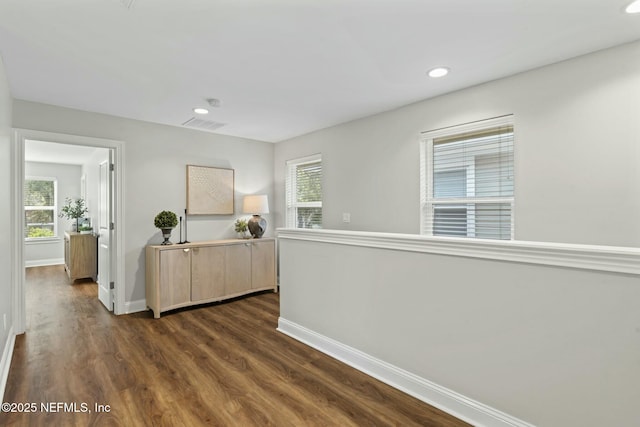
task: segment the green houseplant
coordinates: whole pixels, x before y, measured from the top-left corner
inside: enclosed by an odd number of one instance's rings
[[[93,230],[94,229],[90,226],[85,224],[86,225],[80,225],[78,229],[78,233],[79,232],[82,234],[90,234]]]
[[[67,197],[65,200],[65,204],[62,208],[59,214],[59,218],[75,219],[76,223],[76,231],[79,231],[79,219],[83,217],[88,211],[88,209],[85,205],[85,202],[82,198],[74,199]]]
[[[241,238],[248,238],[247,234],[248,228],[248,224],[246,220],[242,219],[237,219],[235,223],[235,230]]]
[[[178,224],[178,219],[175,213],[171,211],[162,211],[157,214],[154,220],[154,226],[162,230],[164,240],[161,245],[168,245],[172,244],[169,240],[171,233],[172,229]]]

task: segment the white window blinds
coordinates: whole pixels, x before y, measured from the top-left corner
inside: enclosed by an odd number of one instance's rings
[[[322,228],[322,162],[320,154],[309,157],[287,161],[287,167],[286,190],[286,226],[294,228]]]
[[[514,135],[512,116],[495,119],[425,133],[421,145],[421,205],[421,233],[437,236],[452,236],[491,239],[513,239],[514,171],[513,149]]]

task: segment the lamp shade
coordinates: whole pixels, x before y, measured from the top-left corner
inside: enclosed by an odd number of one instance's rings
[[[243,212],[251,214],[264,214],[269,213],[268,199],[267,195],[250,195],[244,196],[243,203]]]

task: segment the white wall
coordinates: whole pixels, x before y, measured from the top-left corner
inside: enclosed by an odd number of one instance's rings
[[[417,103],[392,111],[326,129],[277,144],[275,154],[275,183],[277,212],[284,212],[285,160],[322,152],[324,175],[323,219],[325,228],[408,233],[419,233],[419,141],[421,132],[508,114],[515,115],[515,236],[520,240],[578,243],[640,247],[640,146],[640,41]],[[351,224],[342,223],[342,212],[351,212]],[[277,216],[278,226],[284,226],[284,217]],[[425,84],[433,85],[438,82],[425,80]]]
[[[190,241],[217,239],[235,237],[233,226],[235,219],[245,215],[241,213],[242,194],[265,193],[273,201],[273,144],[219,135],[182,128],[167,126],[18,100],[14,100],[13,107],[14,111],[13,120],[14,127],[35,130],[102,138],[124,141],[125,164],[124,168],[125,232],[124,253],[126,293],[125,302],[144,300],[145,285],[144,246],[162,242],[161,233],[153,225],[154,215],[163,210],[171,210],[182,216],[186,205],[186,165],[190,164],[235,169],[235,215],[189,217],[188,236]],[[179,240],[177,227],[172,237],[173,243]],[[272,235],[274,227],[270,227],[265,234]],[[271,226],[270,215],[264,215]]]
[[[25,162],[25,176],[57,178],[57,212],[54,218],[57,222],[57,234],[54,239],[41,242],[33,241],[29,241],[25,243],[25,249],[24,253],[25,263],[27,267],[33,266],[59,264],[64,263],[64,232],[70,230],[75,220],[70,220],[58,217],[58,214],[65,203],[65,198],[77,199],[81,196],[80,191],[81,166],[51,163],[29,162]]]
[[[466,256],[440,254],[442,239],[419,239],[414,236],[377,235],[373,233],[284,231],[280,240],[280,326],[283,319],[313,332],[297,335],[305,339],[320,334],[383,362],[381,370],[367,360],[362,366],[383,378],[396,378],[396,369],[383,365],[390,364],[425,380],[425,386],[412,389],[457,415],[464,416],[475,425],[498,426],[527,424],[490,421],[493,409],[535,426],[565,427],[640,426],[640,311],[639,250],[629,249],[617,259],[599,248],[566,248],[531,244],[534,263],[505,261],[500,258],[519,250],[508,241],[488,250],[467,245]],[[574,252],[585,251],[596,269],[608,263],[616,269],[620,260],[635,270],[632,274],[551,265],[557,260],[570,258]],[[440,393],[428,381],[481,403],[479,409],[454,394]],[[342,356],[346,352],[320,339],[317,347]],[[402,384],[410,390],[419,381],[409,376]],[[452,248],[459,250],[465,243],[457,241]],[[359,360],[351,354],[344,359]],[[293,337],[301,331],[293,327]],[[494,259],[477,259],[476,255]]]
[[[12,200],[11,176],[12,166],[11,144],[12,100],[1,55],[0,58],[0,200],[4,202],[0,204],[0,224],[4,224],[0,236],[0,360],[8,350],[9,332],[13,324],[13,313],[12,309],[13,295],[12,289],[14,280],[12,239],[8,225],[13,224],[13,219],[12,205],[6,201]],[[9,367],[0,365],[0,395],[4,393],[3,381],[4,369]],[[7,327],[5,328],[2,319],[6,314],[7,320]],[[7,359],[2,361],[8,363]]]

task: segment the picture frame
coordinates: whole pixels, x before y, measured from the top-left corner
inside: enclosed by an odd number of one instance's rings
[[[232,169],[192,165],[187,165],[187,215],[230,215],[234,214],[234,170]]]

